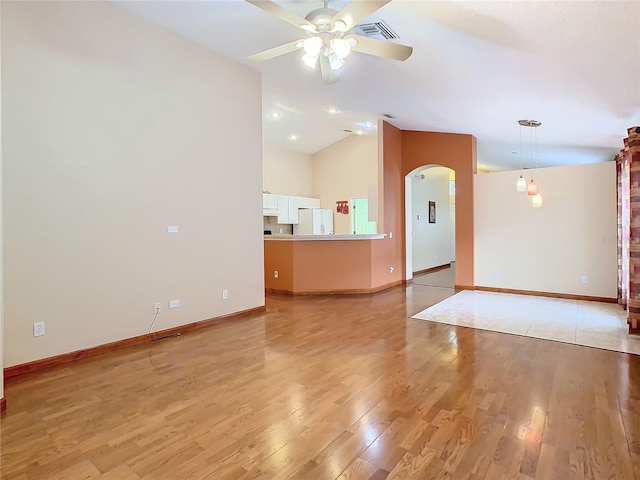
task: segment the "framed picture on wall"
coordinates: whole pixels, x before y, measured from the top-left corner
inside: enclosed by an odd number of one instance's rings
[[[436,223],[436,205],[435,201],[428,201],[428,222],[431,223]]]

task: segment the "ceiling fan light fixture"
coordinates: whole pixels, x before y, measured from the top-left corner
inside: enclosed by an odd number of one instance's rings
[[[312,69],[314,69],[316,66],[318,62],[319,55],[312,56],[308,54],[305,54],[302,58],[302,60],[306,66]]]
[[[346,23],[342,20],[338,19],[334,23],[333,29],[331,31],[332,33],[337,31],[342,32],[346,31],[346,27],[347,27]]]
[[[351,45],[349,41],[341,38],[334,38],[330,40],[330,46],[334,53],[341,59],[346,58],[349,54],[351,50]]]
[[[303,45],[304,50],[306,54],[312,57],[317,57],[320,53],[322,49],[324,41],[320,37],[314,36],[315,37],[310,37],[304,40]]]
[[[341,69],[344,65],[345,61],[336,54],[334,53],[329,53],[328,57],[330,68],[333,71],[337,71]]]

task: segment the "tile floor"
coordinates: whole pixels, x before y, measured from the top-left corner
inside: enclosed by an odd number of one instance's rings
[[[462,291],[416,314],[412,318],[454,325],[532,337],[640,355],[640,336],[628,335],[625,310],[615,304],[477,291]]]

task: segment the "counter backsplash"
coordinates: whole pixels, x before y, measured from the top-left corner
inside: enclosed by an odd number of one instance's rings
[[[274,234],[288,234],[293,235],[293,225],[289,224],[277,224],[277,217],[264,216],[263,221],[264,231],[270,230]]]

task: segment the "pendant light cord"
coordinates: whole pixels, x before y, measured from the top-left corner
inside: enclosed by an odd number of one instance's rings
[[[521,160],[521,176],[523,173],[524,169],[524,165],[522,153],[522,125],[520,125],[519,128],[519,153]]]

